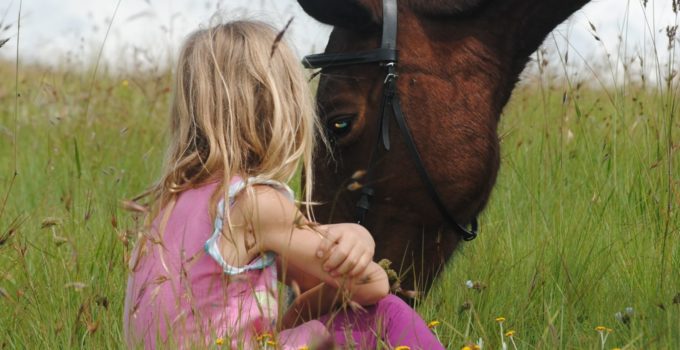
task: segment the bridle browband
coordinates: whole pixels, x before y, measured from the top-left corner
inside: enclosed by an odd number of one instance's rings
[[[398,61],[398,51],[396,47],[397,31],[397,0],[383,0],[383,22],[381,47],[377,49],[347,53],[326,53],[309,55],[303,58],[304,68],[324,68],[371,63],[377,63],[386,68],[386,74],[383,85],[383,99],[381,105],[381,113],[380,126],[376,146],[370,157],[366,177],[370,179],[371,171],[375,163],[374,156],[381,142],[388,152],[390,148],[389,130],[390,108],[413,160],[418,173],[434,203],[442,216],[449,225],[457,229],[464,241],[474,240],[477,236],[478,225],[476,216],[472,219],[468,227],[460,224],[450,216],[427,171],[406,122],[402,111],[396,86],[397,73],[396,68]],[[362,189],[362,194],[356,205],[357,209],[357,222],[361,224],[365,221],[365,216],[370,207],[370,199],[374,194],[374,189],[369,185],[364,185]]]

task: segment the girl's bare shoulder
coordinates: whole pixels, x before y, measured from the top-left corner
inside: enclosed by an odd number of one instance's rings
[[[234,224],[250,225],[254,231],[261,230],[274,231],[289,230],[293,226],[302,222],[306,222],[306,220],[296,205],[288,194],[280,189],[266,184],[256,184],[241,192],[235,199],[232,209],[232,219]]]

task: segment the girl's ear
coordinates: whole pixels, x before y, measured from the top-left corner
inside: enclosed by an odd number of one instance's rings
[[[381,1],[361,0],[298,0],[298,2],[307,14],[321,22],[327,24],[348,29],[362,29],[375,24],[379,23],[382,13]]]

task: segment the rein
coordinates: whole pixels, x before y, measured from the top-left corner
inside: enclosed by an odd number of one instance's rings
[[[325,68],[370,63],[378,63],[387,70],[383,84],[383,98],[381,104],[381,111],[380,124],[376,146],[370,156],[366,177],[370,178],[375,161],[374,156],[381,142],[386,151],[390,151],[389,125],[390,116],[393,116],[414,162],[417,171],[435,205],[447,224],[457,229],[463,240],[470,241],[477,237],[478,224],[476,216],[472,219],[468,226],[459,224],[449,213],[435,187],[424,164],[407,124],[401,108],[398,92],[396,87],[398,55],[396,47],[397,31],[397,0],[383,0],[383,21],[381,47],[377,49],[348,53],[324,53],[305,56],[303,62],[304,68]],[[366,185],[362,187],[361,196],[356,205],[357,209],[357,223],[364,225],[366,214],[370,208],[370,201],[374,194],[373,186]]]

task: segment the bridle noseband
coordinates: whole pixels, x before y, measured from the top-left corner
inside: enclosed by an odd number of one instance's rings
[[[454,227],[466,242],[477,238],[478,225],[476,216],[472,219],[468,227],[460,224],[450,216],[425,167],[406,122],[402,111],[396,86],[398,55],[396,47],[397,31],[397,0],[383,0],[383,23],[381,47],[377,49],[348,53],[326,53],[309,55],[303,58],[303,65],[307,68],[325,68],[370,63],[378,63],[386,69],[386,74],[383,85],[383,97],[381,105],[381,111],[380,126],[376,146],[370,157],[366,177],[370,179],[375,160],[374,156],[380,144],[389,152],[390,146],[389,131],[390,109],[409,151],[415,163],[416,168],[429,194],[442,216],[450,226]],[[357,223],[364,224],[365,216],[370,207],[370,200],[374,193],[374,189],[369,185],[364,185],[362,189],[362,194],[357,204]]]

